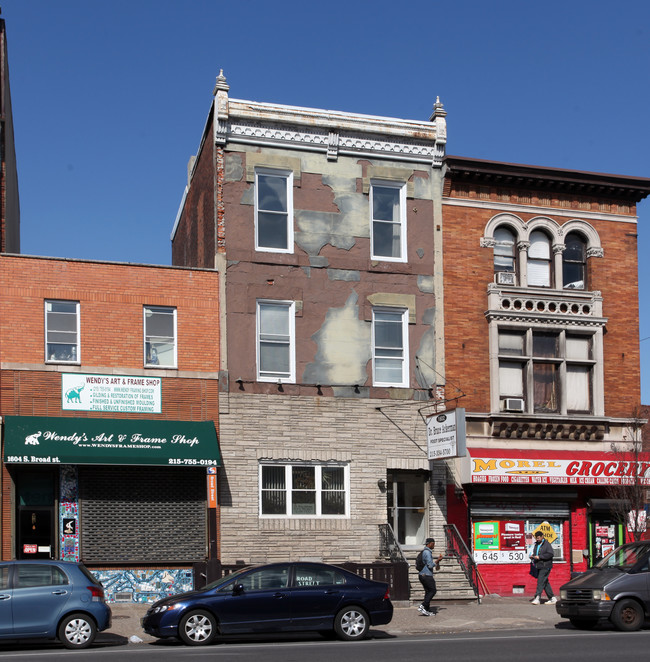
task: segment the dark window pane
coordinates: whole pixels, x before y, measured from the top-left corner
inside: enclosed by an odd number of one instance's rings
[[[260,211],[258,214],[258,246],[267,248],[288,249],[288,239],[287,214],[281,213],[268,213]]]
[[[557,334],[533,333],[533,356],[540,357],[557,357],[558,353],[557,347],[558,343],[558,338]]]
[[[533,369],[534,412],[554,412],[558,411],[557,372],[555,364],[547,364],[535,363]]]

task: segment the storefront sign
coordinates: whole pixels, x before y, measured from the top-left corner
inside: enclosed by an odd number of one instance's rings
[[[33,417],[5,416],[5,421],[3,458],[5,463],[32,464],[94,464],[117,465],[198,466],[220,466],[220,455],[214,422],[87,418]]]
[[[427,436],[428,460],[434,460],[465,456],[466,451],[466,444],[465,409],[458,408],[430,416],[427,421]]]
[[[463,474],[463,482],[480,483],[518,484],[579,485],[616,485],[635,484],[650,485],[650,462],[630,460],[626,461],[613,454],[605,453],[584,453],[564,451],[496,451],[485,449],[469,449],[469,454],[461,470]]]
[[[23,547],[23,553],[28,554],[36,554],[37,552],[37,545],[33,544],[24,544]]]
[[[118,412],[129,413],[161,413],[161,387],[162,379],[157,377],[125,376],[69,373],[63,373],[62,378],[62,410]]]

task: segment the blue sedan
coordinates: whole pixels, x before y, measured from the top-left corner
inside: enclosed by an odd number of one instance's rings
[[[370,626],[389,624],[392,618],[393,609],[387,584],[368,580],[336,566],[319,563],[298,562],[294,563],[279,563],[243,569],[216,581],[202,589],[165,598],[153,604],[142,620],[142,627],[147,634],[160,638],[178,637],[187,645],[203,645],[211,643],[217,635],[244,633],[257,633],[303,631],[334,632],[340,638],[346,640],[359,640],[366,637]]]

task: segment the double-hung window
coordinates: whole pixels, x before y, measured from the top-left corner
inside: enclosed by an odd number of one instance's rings
[[[528,285],[536,287],[551,287],[552,283],[551,258],[551,252],[550,239],[543,231],[533,231],[530,235],[530,246],[528,252],[528,259],[527,263],[528,275]]]
[[[261,464],[260,469],[260,513],[264,516],[287,516],[335,517],[347,516],[349,509],[348,504],[349,478],[347,465],[319,464]]]
[[[288,382],[295,382],[295,302],[291,301],[259,300],[257,304],[257,381]]]
[[[177,324],[176,307],[144,306],[144,363],[146,367],[175,368],[177,364],[177,356],[176,333]]]
[[[586,289],[586,242],[578,233],[569,233],[566,238],[565,243],[565,248],[563,252],[563,285],[564,289],[578,289],[582,290]]]
[[[521,398],[524,404],[523,410],[529,413],[559,413],[564,414],[593,412],[593,374],[595,366],[592,335],[573,333],[567,330],[551,331],[531,329],[523,330],[503,330],[499,330],[499,385],[501,402],[511,398]]]
[[[68,363],[80,363],[80,347],[79,343],[80,333],[80,302],[45,300],[45,353],[47,362]]]
[[[266,169],[255,170],[255,246],[257,251],[280,252],[293,253],[293,202],[292,198],[293,184],[293,173],[282,171]]]
[[[371,257],[376,260],[405,262],[407,258],[406,251],[406,188],[404,183],[383,182],[372,182],[370,192],[371,226]]]
[[[374,308],[372,318],[372,348],[373,370],[373,385],[380,386],[409,387],[408,355],[408,309]]]

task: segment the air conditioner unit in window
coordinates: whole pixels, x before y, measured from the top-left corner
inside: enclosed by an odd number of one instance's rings
[[[523,398],[507,398],[502,401],[504,411],[517,412],[523,412],[525,403]]]
[[[495,279],[497,284],[504,285],[516,286],[516,274],[512,272],[497,272],[495,275]]]

